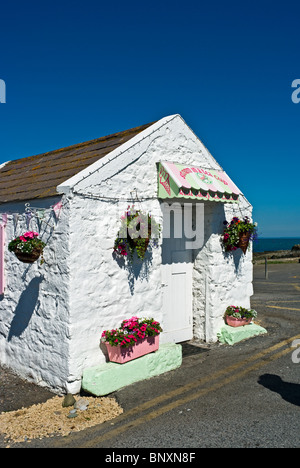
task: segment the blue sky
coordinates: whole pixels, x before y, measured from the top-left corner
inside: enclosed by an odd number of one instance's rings
[[[300,236],[299,196],[300,152],[300,105],[292,102],[292,81],[300,78],[300,36],[299,31],[300,3],[296,1],[214,1],[210,2],[170,0],[146,2],[128,1],[101,2],[92,0],[80,1],[16,1],[1,5],[0,53],[0,78],[6,82],[6,104],[0,103],[0,162],[41,153],[147,123],[172,114],[180,114],[254,206],[254,218],[258,223],[260,237]]]

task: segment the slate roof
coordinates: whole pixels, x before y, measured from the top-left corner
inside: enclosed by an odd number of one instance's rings
[[[93,140],[48,152],[43,154],[10,161],[4,167],[0,168],[0,204],[11,202],[44,198],[58,195],[56,187],[90,165],[132,138],[151,125],[151,123]]]

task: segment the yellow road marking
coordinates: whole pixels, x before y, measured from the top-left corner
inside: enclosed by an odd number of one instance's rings
[[[289,348],[287,348],[277,353],[262,361],[260,361],[252,366],[239,372],[216,383],[208,388],[204,388],[192,394],[179,399],[168,404],[134,420],[120,427],[116,428],[85,443],[80,448],[85,448],[92,447],[107,440],[117,436],[131,428],[136,427],[142,424],[150,421],[166,413],[194,400],[220,388],[255,370],[283,356],[291,351]]]
[[[283,302],[283,304],[292,304],[290,303],[295,302],[299,303],[300,301],[300,299],[298,299],[295,301],[277,301],[277,299],[275,299],[271,301],[267,301],[269,305],[270,304],[272,303],[270,302],[277,302],[275,303],[279,302]]]
[[[186,392],[191,390],[196,387],[204,384],[212,380],[218,379],[218,378],[250,363],[288,344],[296,339],[300,338],[300,334],[293,337],[278,343],[274,345],[269,348],[249,357],[246,359],[235,364],[233,364],[212,374],[206,376],[191,382],[190,383],[169,392],[165,394],[159,396],[143,404],[128,411],[118,418],[123,419],[128,416],[131,416],[137,413],[148,409],[166,400],[173,398]]]
[[[291,310],[300,311],[300,308],[285,307],[279,306],[270,305],[266,305],[266,307],[271,308],[282,309],[287,310]]]
[[[267,281],[257,281],[256,283],[267,285],[282,285],[289,286],[289,285],[294,287],[297,291],[300,291],[300,285],[293,283],[286,283],[276,282],[272,282],[265,280]]]
[[[289,282],[273,282],[266,280],[262,281],[253,281],[257,284],[272,285],[283,285],[287,286],[290,285],[295,285],[295,283]]]
[[[282,351],[247,368],[214,384],[208,388],[201,389],[191,395],[186,396],[163,406],[161,408],[155,409],[150,413],[109,431],[105,434],[101,435],[86,443],[84,447],[98,443],[113,437],[125,431],[129,428],[134,427],[143,423],[151,420],[173,409],[219,388],[272,361],[291,351],[291,347]],[[117,423],[129,417],[146,410],[163,402],[187,392],[208,382],[215,380],[240,368],[277,350],[282,347],[287,345],[293,341],[300,338],[300,334],[282,341],[246,359],[207,376],[203,377],[181,387],[159,396],[124,413],[117,418]],[[68,439],[57,441],[56,445],[68,444]],[[72,434],[71,441],[80,438],[80,434]]]

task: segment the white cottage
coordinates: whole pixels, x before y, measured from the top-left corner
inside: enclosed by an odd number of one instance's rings
[[[181,342],[193,339],[215,342],[227,306],[233,304],[249,307],[252,293],[252,250],[244,255],[240,249],[231,254],[225,254],[220,241],[224,220],[236,216],[251,216],[252,207],[198,138],[179,115],[172,115],[151,124],[44,154],[8,162],[0,170],[0,361],[27,379],[55,391],[76,393],[80,390],[82,373],[85,368],[105,362],[105,356],[99,346],[101,331],[117,327],[123,319],[133,316],[153,317],[162,324],[161,342]],[[113,247],[122,214],[131,205],[152,215],[163,226],[158,248],[147,251],[144,261],[135,259],[132,265],[114,258]],[[23,264],[7,248],[9,241],[27,230],[37,231],[46,244],[43,263]]]

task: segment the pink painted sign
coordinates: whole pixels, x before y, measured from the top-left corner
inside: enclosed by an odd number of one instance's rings
[[[3,213],[2,218],[2,224],[0,224],[0,295],[4,294],[5,285],[4,268],[4,254],[5,234],[5,226],[7,222],[7,215]]]

